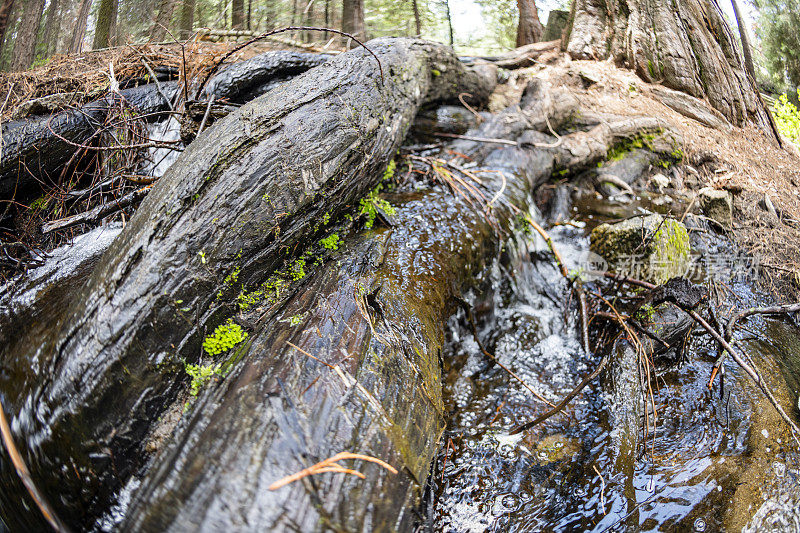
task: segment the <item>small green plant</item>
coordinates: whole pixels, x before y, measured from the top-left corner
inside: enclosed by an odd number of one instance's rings
[[[323,216],[322,223],[323,221],[323,225],[327,225],[329,223],[331,216],[329,212],[326,212]]]
[[[340,241],[339,235],[334,233],[324,238],[319,241],[321,245],[325,248],[329,250],[338,250]]]
[[[304,278],[306,275],[305,269],[306,263],[304,259],[297,259],[292,265],[289,273],[293,280],[297,281]]]
[[[363,226],[367,229],[372,228],[376,217],[379,210],[391,216],[396,213],[395,208],[384,199],[377,196],[383,186],[379,185],[365,197],[360,200],[360,205],[359,214],[365,216],[367,220]]]
[[[221,375],[220,366],[219,364],[211,365],[185,364],[185,371],[192,379],[189,392],[190,396],[195,397],[199,394],[200,391],[214,375]]]
[[[382,180],[385,181],[392,179],[394,175],[396,168],[396,162],[393,158],[389,163],[385,171],[384,172]]]
[[[796,144],[800,144],[800,112],[794,104],[789,101],[786,94],[782,94],[775,103],[773,108],[775,121],[778,129],[780,133],[791,141]]]
[[[300,324],[303,318],[303,314],[299,314],[291,316],[289,321],[292,326]]]
[[[203,342],[203,348],[209,355],[214,356],[224,353],[238,344],[248,337],[248,333],[244,331],[238,324],[234,323],[232,319],[228,319],[226,323],[217,327],[212,334],[205,338]]]

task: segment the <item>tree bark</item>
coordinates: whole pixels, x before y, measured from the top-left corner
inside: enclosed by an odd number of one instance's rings
[[[177,390],[183,362],[197,360],[204,337],[231,316],[239,289],[229,281],[235,268],[237,282],[255,288],[280,269],[296,263],[305,246],[318,241],[325,212],[336,221],[378,183],[388,160],[395,154],[413,116],[422,104],[454,99],[464,91],[486,101],[490,88],[488,80],[466,70],[449,49],[435,43],[387,38],[367,43],[381,60],[383,78],[375,59],[362,49],[343,54],[235,111],[198,137],[157,183],[98,265],[65,318],[35,353],[13,354],[4,362],[25,375],[40,371],[45,378],[26,392],[18,385],[1,389],[21,392],[4,396],[4,407],[15,414],[11,423],[20,442],[30,443],[25,457],[35,479],[59,512],[80,529],[104,508],[142,459],[143,436]],[[15,516],[7,508],[2,516]]]
[[[193,34],[194,19],[194,15],[196,4],[196,0],[182,0],[182,7],[179,25],[180,39],[188,39]]]
[[[343,0],[342,19],[342,31],[353,35],[357,38],[363,40],[365,36],[364,0]]]
[[[157,16],[154,21],[150,34],[150,42],[162,42],[165,40],[172,18],[173,14],[179,0],[161,0]]]
[[[93,46],[93,49],[98,49],[110,47],[111,32],[114,25],[117,11],[117,0],[101,0],[98,10]]]
[[[4,44],[6,31],[8,26],[9,18],[14,4],[14,0],[2,0],[2,3],[0,3],[0,55],[2,55]]]
[[[92,0],[82,0],[77,14],[74,28],[69,48],[69,53],[80,53],[82,47],[91,6],[92,4]]]
[[[519,16],[518,28],[516,40],[516,46],[518,47],[534,43],[541,41],[542,36],[544,32],[544,28],[539,19],[537,7],[534,0],[517,0]]]
[[[45,0],[26,0],[23,5],[24,7],[15,39],[11,67],[11,71],[18,71],[27,70],[33,62],[35,55],[35,50],[38,31],[44,8]]]
[[[242,29],[244,26],[244,0],[232,0],[231,7],[231,25],[232,29]]]
[[[412,6],[414,17],[416,36],[420,36],[422,27],[420,13],[418,4],[418,0],[412,0]]]
[[[708,101],[734,125],[755,124],[771,138],[778,141],[768,110],[760,98],[754,84],[746,74],[731,31],[726,23],[716,0],[672,0],[665,2],[654,0],[575,0],[573,7],[574,12],[567,50],[573,58],[590,59],[602,59],[610,57],[634,70],[645,81],[658,83]]]
[[[57,32],[56,28],[60,25],[61,15],[60,11],[61,7],[61,0],[51,0],[47,13],[44,29],[43,40],[45,44],[45,48],[44,53],[47,58],[57,51],[56,48],[58,40]]]
[[[454,44],[454,34],[452,20],[451,12],[449,2],[449,0],[444,0],[445,11],[449,34],[449,45],[452,47]]]
[[[753,80],[756,80],[755,71],[752,56],[752,51],[746,26],[742,17],[737,0],[731,0],[740,37],[745,65],[747,72]]]

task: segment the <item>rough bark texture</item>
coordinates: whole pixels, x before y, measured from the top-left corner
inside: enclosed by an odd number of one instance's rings
[[[517,0],[519,16],[516,45],[518,47],[538,42],[542,39],[544,29],[538,17],[538,11],[534,0]]]
[[[45,0],[25,0],[24,7],[15,39],[11,67],[11,71],[19,71],[28,69],[33,62],[34,58],[37,35],[44,8]]]
[[[569,12],[560,10],[551,10],[549,13],[547,22],[542,39],[544,41],[553,41],[562,39],[563,35],[568,23],[569,17]]]
[[[55,115],[2,123],[3,150],[0,162],[0,199],[20,198],[35,190],[55,184],[61,170],[78,148],[69,143],[83,144],[95,133],[98,124],[102,124],[112,104],[119,101],[110,95],[75,110],[66,110]],[[158,92],[154,84],[121,91],[122,97],[143,115],[167,110],[169,105]],[[178,87],[176,82],[161,83],[168,98],[173,96]],[[156,120],[155,115],[148,120]],[[68,140],[61,139],[58,135]]]
[[[93,46],[94,49],[107,48],[110,44],[111,32],[112,28],[115,24],[115,20],[117,11],[117,0],[101,0],[98,10]]]
[[[84,525],[104,506],[141,457],[142,438],[175,391],[183,361],[196,361],[204,334],[224,322],[235,302],[224,297],[231,288],[226,279],[235,269],[240,282],[256,286],[292,257],[296,249],[313,240],[325,211],[335,218],[374,187],[422,103],[454,99],[463,91],[487,98],[486,81],[466,70],[449,49],[432,43],[391,38],[367,44],[382,59],[383,81],[375,60],[362,49],[342,55],[237,110],[197,138],[162,177],[101,261],[65,317],[35,353],[19,353],[9,359],[28,380],[27,392],[6,400],[18,440],[28,443],[26,458],[33,474],[56,508],[75,525]],[[13,497],[4,502],[3,518],[23,514]],[[39,381],[30,376],[34,368],[53,379]]]
[[[766,107],[761,100],[753,83],[746,74],[732,33],[725,21],[716,0],[575,0],[573,21],[567,49],[573,58],[601,59],[612,57],[618,62],[631,68],[646,81],[659,83],[702,99],[706,99],[734,125],[754,124],[776,139]]]
[[[745,23],[741,15],[740,9],[737,0],[731,0],[740,37],[744,61],[745,66],[748,74],[755,80],[755,71],[752,56],[750,41]]]
[[[44,29],[43,40],[45,44],[45,55],[48,57],[56,52],[58,37],[56,28],[60,25],[61,17],[61,0],[51,0],[48,9]]]

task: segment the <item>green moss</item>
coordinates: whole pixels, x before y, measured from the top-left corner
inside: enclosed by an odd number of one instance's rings
[[[205,338],[203,342],[203,348],[210,356],[216,356],[229,350],[247,338],[248,334],[237,324],[230,318],[226,323],[217,327],[212,334]]]
[[[359,210],[359,215],[367,217],[364,228],[369,229],[373,227],[378,211],[382,211],[388,215],[392,215],[396,213],[395,208],[384,199],[378,196],[382,188],[380,184],[364,198],[360,199]]]
[[[189,392],[190,396],[195,397],[199,394],[200,390],[204,387],[211,378],[216,375],[221,375],[220,364],[207,365],[191,364],[185,364],[185,372],[192,378]]]
[[[431,72],[434,77],[438,77],[441,76],[441,72],[440,71],[436,69],[432,69]]]
[[[323,224],[323,225],[327,225],[329,223],[331,216],[329,212],[326,212],[323,216],[322,220]]]
[[[289,271],[289,274],[293,280],[297,281],[302,279],[306,276],[305,267],[307,262],[303,259],[298,259],[293,262]]]
[[[637,311],[634,316],[638,321],[645,323],[652,323],[654,318],[655,310],[652,305],[648,304],[644,304]]]
[[[289,321],[290,325],[294,326],[299,324],[303,321],[304,314],[298,314],[290,317]]]
[[[396,162],[393,158],[389,163],[385,171],[384,172],[382,180],[384,181],[391,180],[394,176],[396,168]]]
[[[325,249],[332,250],[338,250],[340,242],[340,238],[339,238],[338,234],[334,233],[320,240],[319,242]]]

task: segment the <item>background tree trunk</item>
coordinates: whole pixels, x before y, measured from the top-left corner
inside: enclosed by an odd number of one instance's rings
[[[192,34],[194,22],[194,13],[196,4],[196,0],[183,0],[179,26],[180,32],[180,38],[185,39],[189,38]]]
[[[37,35],[44,8],[45,0],[25,0],[22,15],[16,37],[14,40],[13,56],[11,62],[11,70],[14,71],[26,70],[30,67],[34,60]]]
[[[751,48],[746,26],[742,18],[737,0],[731,0],[740,36],[745,66],[749,75],[755,80],[756,80]]]
[[[61,6],[61,0],[51,0],[45,23],[43,38],[44,44],[44,54],[48,57],[57,51],[57,28],[59,27],[61,18],[60,14]]]
[[[449,33],[449,45],[452,47],[454,43],[454,34],[451,13],[449,4],[449,0],[444,0],[444,4]]]
[[[232,0],[231,9],[231,23],[233,29],[242,29],[244,26],[244,0]]]
[[[5,38],[5,34],[8,26],[9,18],[15,0],[2,0],[2,3],[0,3],[0,54],[2,54],[2,48]]]
[[[774,139],[778,139],[767,108],[761,99],[753,81],[747,76],[731,30],[725,20],[716,0],[671,0],[667,2],[654,0],[574,0],[571,32],[568,41],[567,50],[573,58],[590,59],[614,58],[616,62],[632,69],[645,81],[656,82],[699,98],[706,99],[734,125],[755,124]]]
[[[73,33],[69,48],[69,53],[78,53],[81,51],[83,40],[85,35],[87,22],[92,2],[92,0],[82,0],[76,19]]]
[[[162,0],[159,7],[158,14],[153,24],[150,35],[150,40],[153,42],[161,42],[165,40],[167,33],[175,8],[177,4],[177,0]]]
[[[342,31],[349,33],[360,39],[364,40],[365,34],[364,9],[364,0],[343,0],[342,21]]]
[[[539,19],[538,15],[538,11],[534,0],[517,0],[519,15],[518,30],[517,32],[516,45],[518,47],[540,41],[544,32],[544,28]]]
[[[111,30],[114,25],[117,11],[117,0],[101,0],[98,11],[93,44],[93,49],[98,49],[110,47]]]
[[[416,36],[421,36],[421,21],[418,3],[418,0],[412,0],[412,6],[414,17]]]

